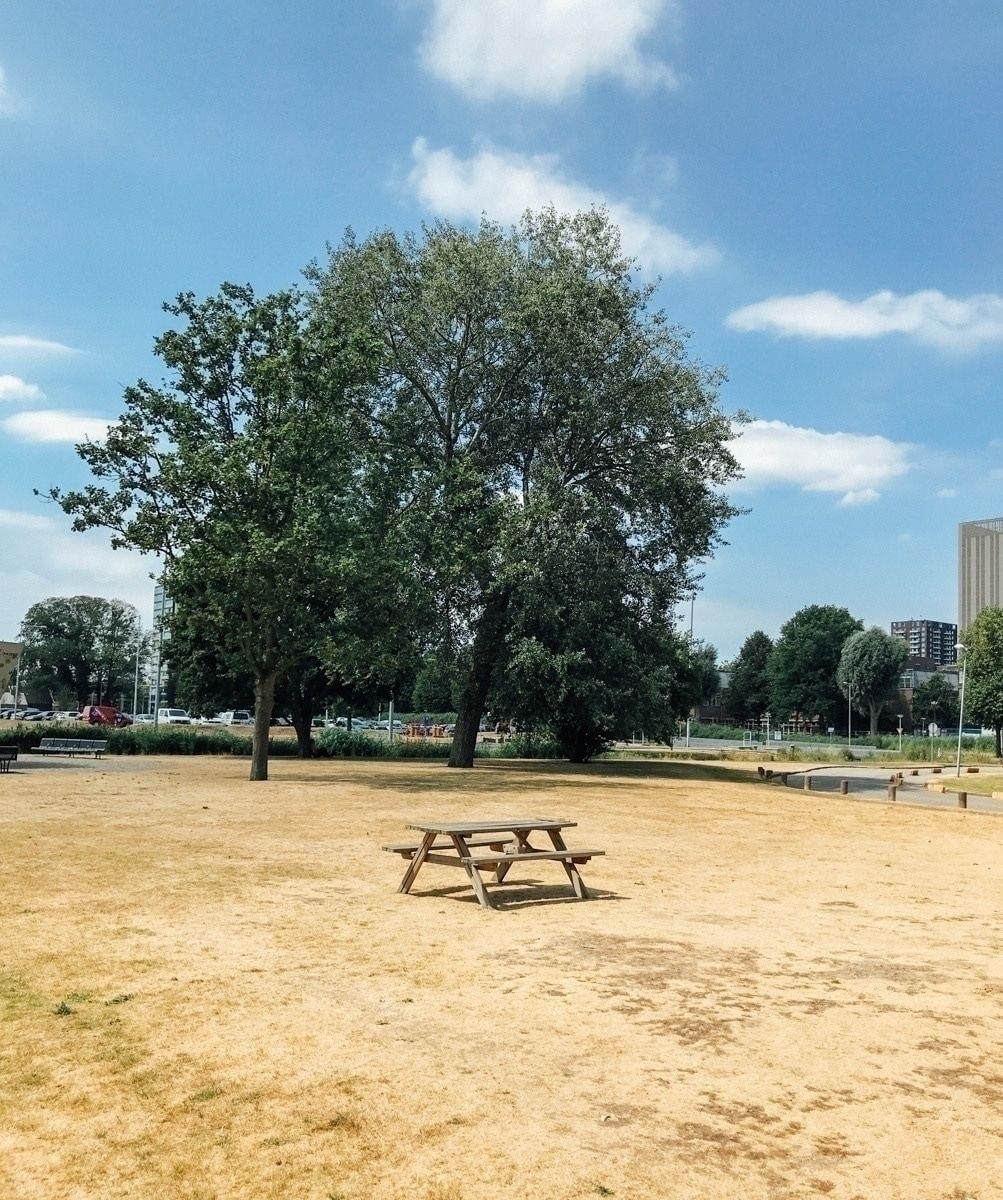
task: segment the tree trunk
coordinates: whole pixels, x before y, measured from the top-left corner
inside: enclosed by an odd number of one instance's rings
[[[289,692],[289,702],[290,714],[297,738],[297,750],[299,758],[311,758],[313,753],[312,734],[312,702],[307,690],[294,687]]]
[[[1003,725],[997,724],[995,727],[996,749],[996,758],[1003,758]]]
[[[266,781],[268,777],[268,759],[270,724],[273,710],[276,681],[276,673],[255,677],[255,707],[254,726],[252,738],[252,757],[249,781]]]
[[[478,627],[473,646],[471,667],[462,690],[448,767],[472,767],[480,721],[483,714],[495,664],[501,648],[505,626],[505,616],[509,601],[508,593],[494,594],[488,601]]]
[[[878,732],[878,718],[882,705],[874,705],[869,705],[870,719],[870,732],[871,736],[876,736]]]

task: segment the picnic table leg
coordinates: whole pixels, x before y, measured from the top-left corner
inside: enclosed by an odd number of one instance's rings
[[[470,863],[464,863],[471,885],[478,900],[484,907],[493,908],[493,905],[487,894],[484,884],[477,867]],[[470,857],[470,850],[462,836],[456,832],[450,835],[458,854],[462,858]]]
[[[582,899],[589,899],[589,894],[575,863],[569,860],[562,860],[562,864],[577,898]],[[559,830],[548,830],[549,836],[556,850],[562,851],[567,849],[566,844]]]
[[[433,833],[425,833],[419,846],[407,868],[398,889],[398,893],[409,893],[415,879],[437,836]]]

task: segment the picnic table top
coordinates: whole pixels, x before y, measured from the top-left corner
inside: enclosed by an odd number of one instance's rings
[[[518,817],[484,821],[468,821],[422,822],[410,823],[405,827],[427,833],[454,834],[467,834],[501,832],[521,832],[537,830],[556,830],[575,827],[577,822],[559,818],[545,817]]]

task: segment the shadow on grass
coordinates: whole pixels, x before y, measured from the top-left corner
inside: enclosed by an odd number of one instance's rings
[[[477,761],[471,769],[450,769],[443,763],[406,761],[395,763],[367,760],[347,766],[345,760],[314,760],[315,767],[324,764],[331,769],[281,773],[282,781],[329,787],[340,773],[355,786],[378,790],[399,790],[462,794],[494,793],[508,785],[539,791],[572,787],[601,790],[628,789],[644,780],[749,783],[757,780],[756,770],[733,769],[707,763],[622,761],[573,764],[563,761],[525,760]]]
[[[585,901],[575,896],[566,880],[562,883],[546,883],[539,880],[522,878],[516,881],[506,881],[501,884],[493,884],[485,880],[488,895],[494,908],[499,911],[515,910],[561,904],[587,904],[593,901],[624,901],[626,897],[608,890],[595,887],[585,880],[589,895]],[[409,897],[417,902],[424,898],[436,898],[456,901],[481,907],[470,885],[464,884],[431,889],[414,890]]]

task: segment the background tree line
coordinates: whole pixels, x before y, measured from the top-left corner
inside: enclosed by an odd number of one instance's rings
[[[821,727],[847,729],[848,705],[868,719],[869,731],[876,734],[881,713],[898,697],[900,679],[909,656],[905,643],[876,627],[868,629],[845,608],[813,604],[799,611],[783,625],[775,643],[761,630],[749,635],[731,666],[727,702],[732,717],[739,721],[761,721],[768,711],[777,724],[793,717],[816,719]],[[994,726],[997,713],[1003,726],[1003,685],[993,659],[994,638],[999,637],[999,662],[1003,665],[1003,610],[990,609],[980,616],[964,637],[970,653],[966,663],[971,690],[966,701],[966,715]],[[936,672],[912,691],[911,710],[902,715],[914,723],[956,724],[959,716],[959,693],[944,674]]]

